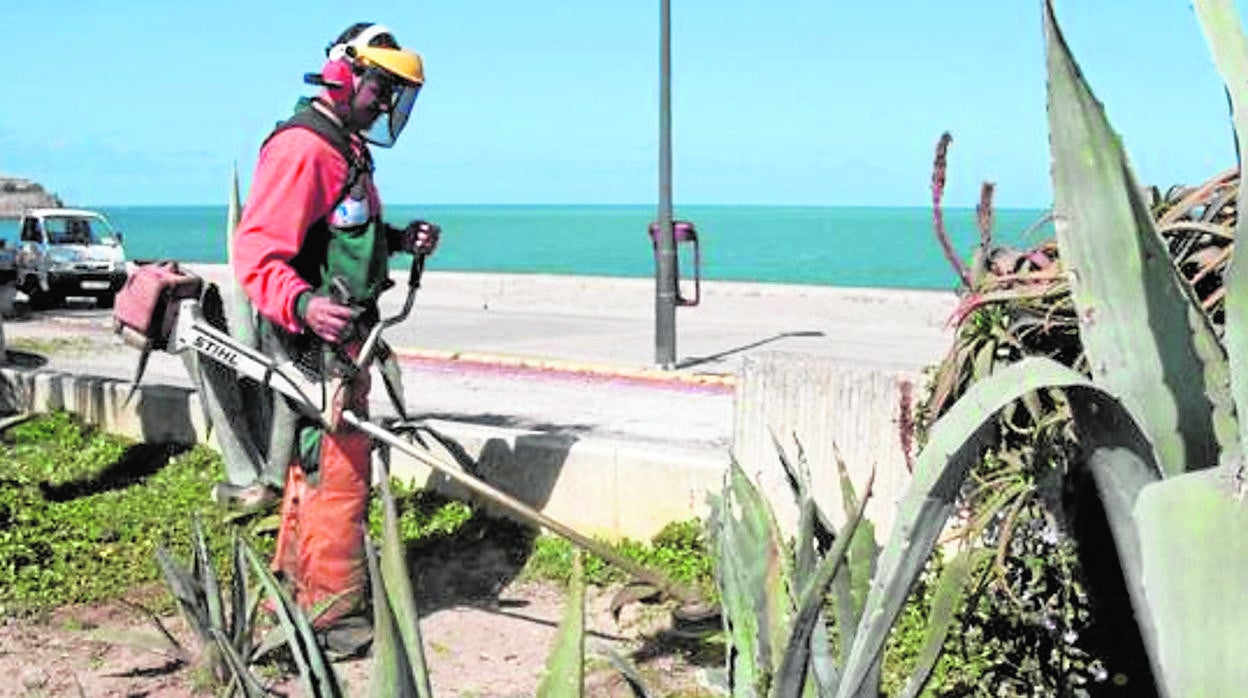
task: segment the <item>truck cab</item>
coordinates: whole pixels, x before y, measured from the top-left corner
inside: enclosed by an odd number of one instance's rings
[[[26,211],[21,218],[16,256],[17,288],[28,296],[32,306],[46,307],[58,304],[70,296],[95,298],[99,307],[112,307],[116,292],[124,285],[127,277],[126,261],[121,235],[102,214],[88,210],[61,208],[39,208]]]

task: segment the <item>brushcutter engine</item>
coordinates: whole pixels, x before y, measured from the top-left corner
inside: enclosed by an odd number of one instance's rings
[[[113,317],[113,329],[129,345],[146,352],[168,348],[175,329],[180,302],[187,299],[198,300],[202,295],[203,283],[200,277],[181,269],[175,261],[168,261],[140,265],[116,296]]]

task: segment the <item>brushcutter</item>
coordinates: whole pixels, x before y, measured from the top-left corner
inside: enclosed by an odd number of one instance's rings
[[[139,372],[153,349],[178,354],[189,351],[219,363],[289,398],[298,411],[328,427],[332,420],[334,381],[312,380],[292,360],[280,361],[242,344],[207,320],[201,308],[202,279],[167,262],[140,266],[117,296],[114,314],[114,327],[128,343],[144,351]],[[634,579],[681,603],[673,615],[678,627],[702,629],[718,623],[719,609],[706,603],[695,591],[652,569],[625,558],[605,544],[583,534],[489,484],[381,424],[343,408],[341,419],[381,444],[405,454],[524,521],[542,527],[624,571]],[[424,269],[424,255],[413,255],[405,302],[399,312],[374,324],[364,339],[358,356],[347,365],[346,374],[368,370],[378,357],[390,351],[381,336],[384,330],[405,320],[411,312]],[[406,423],[400,390],[387,378],[386,385],[402,419]],[[349,293],[332,283],[331,290],[338,303],[350,304]]]

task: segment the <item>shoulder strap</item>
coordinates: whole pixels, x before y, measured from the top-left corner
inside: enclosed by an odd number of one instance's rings
[[[335,205],[344,198],[362,174],[373,171],[372,162],[367,150],[357,151],[352,145],[349,133],[315,108],[308,106],[298,111],[287,120],[278,124],[265,140],[264,145],[279,133],[291,128],[304,128],[315,133],[336,150],[348,165],[348,175],[342,188],[332,201]]]

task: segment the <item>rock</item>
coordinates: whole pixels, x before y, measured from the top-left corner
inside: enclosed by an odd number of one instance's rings
[[[58,207],[63,205],[61,199],[53,193],[47,191],[39,184],[30,180],[0,176],[0,218],[20,216],[23,211],[29,208],[48,207]]]
[[[48,684],[49,680],[48,674],[40,668],[36,667],[28,667],[22,671],[21,678],[21,685],[28,691],[37,692]]]

